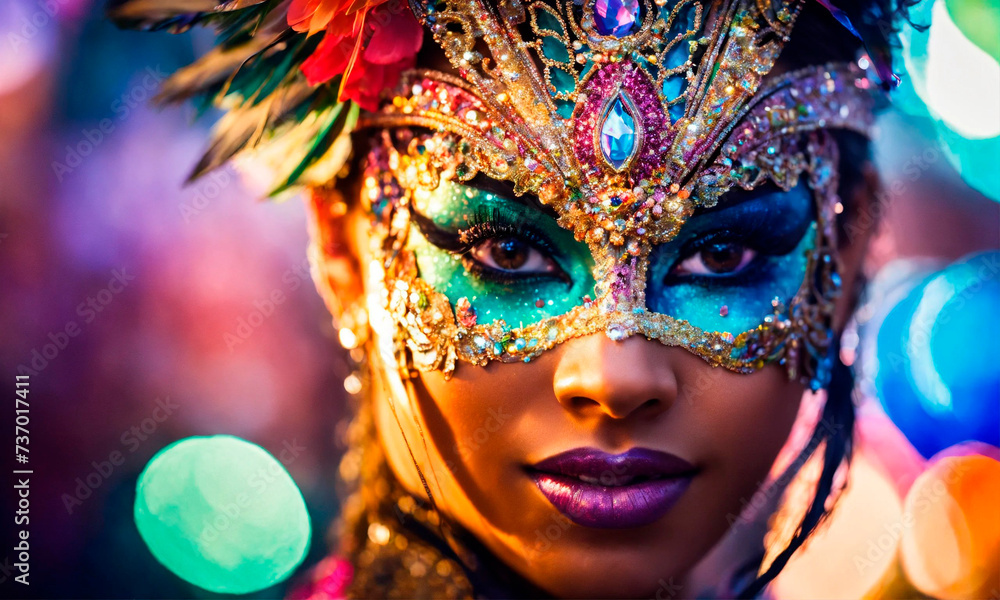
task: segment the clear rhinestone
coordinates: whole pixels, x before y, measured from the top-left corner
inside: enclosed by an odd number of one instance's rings
[[[603,156],[615,169],[621,168],[635,152],[637,140],[635,119],[629,111],[619,95],[605,115],[600,128],[600,144]]]
[[[621,341],[627,337],[627,332],[624,327],[617,323],[611,325],[606,329],[606,333],[609,338],[614,341]]]

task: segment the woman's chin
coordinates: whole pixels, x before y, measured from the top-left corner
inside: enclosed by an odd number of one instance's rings
[[[622,556],[607,556],[587,548],[581,548],[568,554],[562,564],[552,566],[544,570],[536,570],[531,574],[542,579],[533,583],[555,597],[564,598],[635,598],[662,599],[678,597],[682,590],[680,583],[686,570],[656,559],[654,552],[644,557],[638,557],[632,551]],[[580,560],[573,559],[572,554],[577,554]]]
[[[694,565],[703,552],[702,543],[677,543],[639,544],[619,539],[615,532],[605,530],[600,535],[604,538],[579,540],[574,535],[552,543],[551,547],[543,551],[536,550],[518,559],[521,573],[536,586],[555,597],[566,598],[646,598],[662,600],[683,595],[681,584],[685,575]],[[704,545],[712,545],[706,539]]]

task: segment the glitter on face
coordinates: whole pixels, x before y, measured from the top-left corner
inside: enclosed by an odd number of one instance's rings
[[[437,188],[415,203],[414,209],[427,216],[444,231],[457,232],[484,225],[502,231],[495,237],[502,238],[511,234],[503,232],[531,229],[546,240],[553,258],[567,277],[493,277],[479,270],[470,271],[467,251],[464,256],[441,248],[430,242],[416,227],[411,225],[408,246],[413,252],[421,278],[454,304],[459,324],[470,328],[478,322],[504,321],[511,324],[525,324],[568,312],[580,303],[579,298],[588,293],[593,293],[593,260],[586,245],[574,240],[572,234],[557,225],[554,219],[502,196],[444,180]],[[543,298],[553,298],[548,304]]]

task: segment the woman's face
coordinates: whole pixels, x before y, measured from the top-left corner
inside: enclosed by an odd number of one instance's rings
[[[790,72],[787,86],[780,64],[772,71],[773,45],[762,51],[767,36],[747,36],[752,2],[733,25],[727,48],[762,58],[750,69],[733,71],[731,61],[711,72],[702,104],[657,106],[671,74],[655,87],[632,59],[598,67],[574,101],[572,135],[508,123],[515,101],[532,95],[519,84],[485,102],[445,77],[422,76],[404,87],[373,123],[395,124],[375,136],[348,234],[371,289],[354,290],[360,275],[344,277],[345,261],[328,256],[320,271],[333,305],[366,304],[379,350],[371,356],[385,376],[372,378],[376,427],[391,468],[408,492],[423,497],[425,482],[438,508],[515,571],[548,594],[567,597],[690,597],[701,591],[678,589],[690,569],[720,540],[764,481],[792,429],[804,390],[794,369],[825,350],[837,280],[832,259],[836,148],[825,127],[867,128],[871,102],[857,73],[818,67]],[[859,257],[843,252],[845,286],[835,314],[842,321]],[[446,26],[434,29],[446,52],[469,42]],[[338,235],[316,205],[320,248]],[[739,97],[773,83],[761,101],[741,112]],[[405,352],[416,372],[400,380],[396,362]],[[488,175],[517,182],[522,196]],[[450,58],[468,67],[472,50]],[[510,57],[496,39],[499,62]],[[732,117],[732,133],[721,130]]]
[[[568,340],[526,363],[461,364],[448,380],[438,371],[423,372],[414,380],[410,403],[391,400],[383,388],[374,397],[377,429],[394,473],[412,494],[425,496],[414,461],[420,466],[439,508],[522,576],[552,595],[571,597],[664,597],[696,593],[679,590],[684,575],[721,538],[763,482],[787,438],[798,411],[803,389],[776,363],[748,375],[715,368],[690,351],[634,336],[618,342],[601,333]],[[587,293],[593,285],[587,248],[558,226],[552,216],[496,191],[496,181],[483,186],[446,183],[419,204],[409,243],[423,278],[451,298],[474,297],[481,317],[537,318],[537,312]],[[646,299],[656,310],[677,312],[704,322],[758,318],[771,297],[793,295],[806,274],[802,256],[814,238],[815,213],[812,195],[804,184],[785,192],[769,187],[733,194],[715,208],[692,216],[676,238],[653,251]],[[361,234],[352,236],[362,264],[367,260],[366,216],[356,215]],[[717,305],[728,302],[729,315],[721,316]],[[540,293],[554,301],[538,307]]]

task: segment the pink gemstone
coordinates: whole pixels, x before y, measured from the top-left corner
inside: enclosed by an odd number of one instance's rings
[[[597,31],[602,35],[606,36],[623,37],[633,32],[639,19],[640,13],[640,5],[638,0],[596,0],[594,8],[594,18]]]

